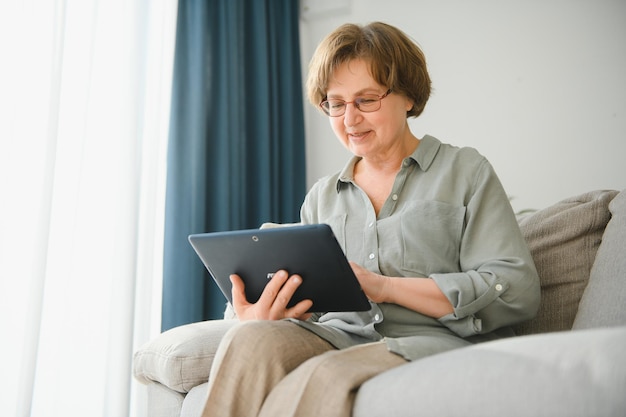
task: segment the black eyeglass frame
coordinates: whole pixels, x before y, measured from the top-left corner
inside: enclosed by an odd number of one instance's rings
[[[392,89],[388,89],[384,94],[379,96],[374,94],[365,96],[358,97],[352,101],[347,101],[336,99],[332,99],[335,101],[344,103],[343,111],[341,114],[337,114],[331,115],[329,109],[324,105],[328,105],[329,102],[327,98],[326,98],[319,103],[320,107],[325,114],[330,117],[340,117],[344,115],[348,104],[354,104],[355,108],[362,112],[369,113],[374,112],[380,110],[381,106],[382,106],[381,101],[392,93]],[[359,100],[368,97],[372,98],[375,97],[377,98],[376,102],[380,105],[376,109],[368,110],[364,110],[360,108]]]

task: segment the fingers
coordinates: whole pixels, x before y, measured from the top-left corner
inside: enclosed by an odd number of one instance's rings
[[[232,274],[229,276],[232,286],[231,291],[233,308],[238,317],[242,317],[244,308],[250,305],[246,298],[245,291],[245,286],[242,279],[236,274]]]
[[[302,317],[310,318],[310,314],[305,314],[313,305],[312,300],[303,300],[288,309],[287,307],[297,289],[302,283],[302,277],[296,274],[291,276],[284,270],[278,270],[270,282],[267,285],[258,303],[263,308],[269,308],[268,317],[270,319],[295,318],[302,319]]]
[[[245,287],[242,279],[236,274],[231,274],[229,277],[232,285],[231,292],[234,303],[236,299],[242,301],[241,297],[243,296],[243,300],[245,300],[245,290],[244,292]]]
[[[312,313],[307,313],[314,303],[311,300],[307,299],[301,301],[291,308],[286,310],[284,317],[297,319],[302,320],[306,320],[311,317]]]
[[[390,288],[392,284],[392,278],[372,272],[353,262],[349,262],[361,287],[368,299],[377,303],[386,302],[389,296]]]
[[[268,285],[272,284],[272,292],[275,296],[271,304],[271,310],[272,316],[281,318],[286,316],[287,310],[287,306],[290,302],[295,292],[302,282],[302,278],[298,275],[293,275],[289,277],[286,271],[277,271],[277,275],[280,274],[276,283],[272,280]],[[278,285],[282,285],[278,289],[277,288]]]
[[[366,270],[358,264],[352,261],[349,262],[349,263],[359,283],[363,289],[364,291],[365,289],[366,284],[364,281],[364,276],[368,271]]]
[[[258,301],[254,305],[248,302],[245,295],[245,286],[243,281],[238,275],[234,274],[230,275],[230,279],[232,284],[232,296],[234,309],[240,319],[266,319],[275,320],[285,318],[294,318],[304,320],[308,319],[312,315],[306,312],[311,308],[313,304],[311,300],[303,300],[288,309],[287,307],[295,292],[302,282],[302,278],[298,275],[289,276],[286,271],[281,270],[276,272],[265,288]]]
[[[284,298],[286,295],[285,291],[281,294],[282,289],[289,277],[288,273],[283,270],[279,270],[274,275],[270,281],[268,282],[263,291],[256,304],[261,308],[271,310],[279,297]],[[291,297],[287,298],[287,303]],[[286,306],[285,302],[284,306]]]

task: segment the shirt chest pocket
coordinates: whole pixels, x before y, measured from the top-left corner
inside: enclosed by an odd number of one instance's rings
[[[417,201],[396,216],[392,216],[379,223],[379,237],[390,242],[381,241],[381,250],[387,246],[394,250],[380,254],[390,268],[399,270],[390,272],[396,272],[403,276],[428,276],[433,273],[455,272],[459,271],[460,249],[464,226],[466,207],[435,201]]]

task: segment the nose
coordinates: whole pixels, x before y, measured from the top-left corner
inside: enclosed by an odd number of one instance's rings
[[[354,103],[347,103],[346,106],[344,116],[344,126],[353,126],[357,124],[362,116],[361,110],[357,109]]]

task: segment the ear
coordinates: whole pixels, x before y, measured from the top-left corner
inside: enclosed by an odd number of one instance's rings
[[[411,111],[412,110],[414,106],[414,102],[410,98],[406,97],[406,101],[405,108],[407,112]]]

